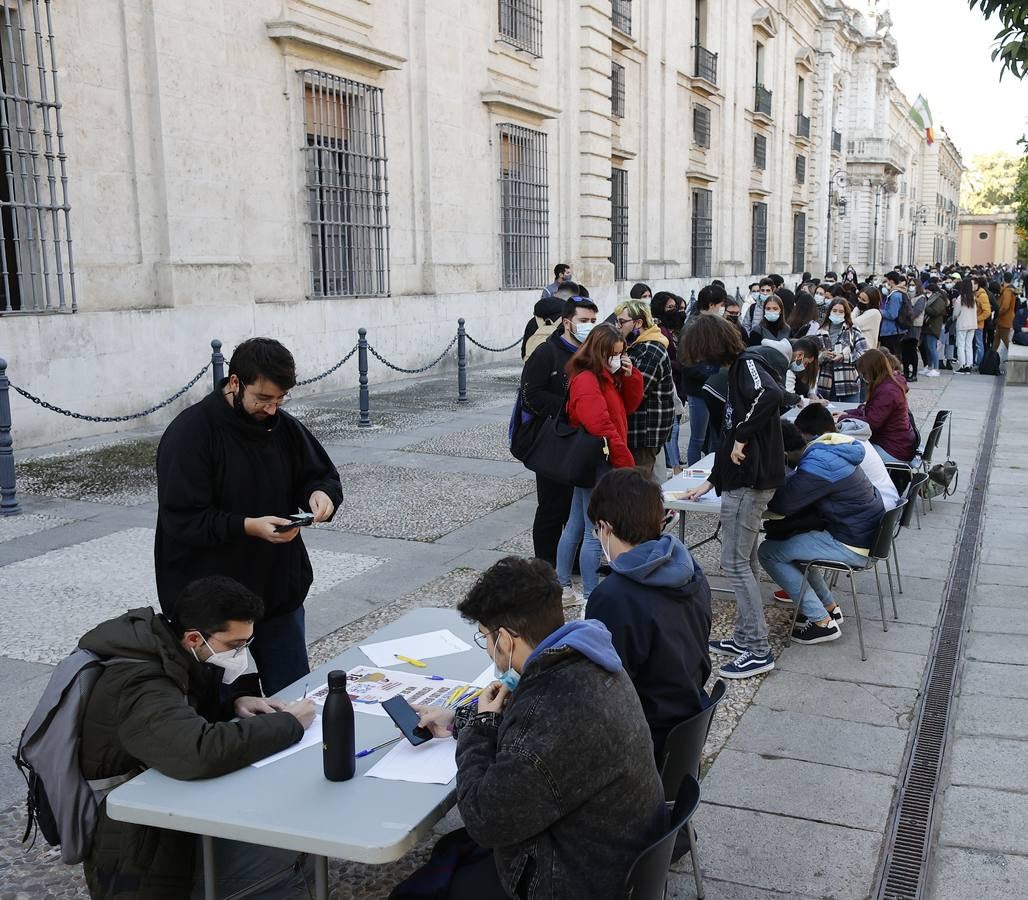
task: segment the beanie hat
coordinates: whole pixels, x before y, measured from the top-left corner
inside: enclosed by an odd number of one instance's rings
[[[761,341],[761,346],[769,347],[776,350],[782,354],[787,364],[791,362],[793,357],[793,347],[788,339],[775,340],[767,338]]]

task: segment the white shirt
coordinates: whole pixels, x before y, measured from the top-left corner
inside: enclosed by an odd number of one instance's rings
[[[880,455],[866,442],[862,441],[865,452],[864,458],[860,465],[861,470],[878,491],[882,499],[885,512],[895,508],[899,500],[899,494]]]

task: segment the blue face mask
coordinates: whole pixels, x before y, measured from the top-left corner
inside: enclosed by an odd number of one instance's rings
[[[506,671],[501,671],[498,665],[494,662],[494,675],[495,679],[512,693],[516,688],[520,680],[520,675],[512,666],[513,643],[511,643],[511,648],[509,656],[508,667]]]

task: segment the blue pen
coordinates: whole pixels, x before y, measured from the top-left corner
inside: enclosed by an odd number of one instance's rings
[[[442,676],[438,675],[429,675],[424,677],[428,678],[426,679],[432,680],[441,681],[446,679]]]
[[[356,760],[367,756],[388,745],[396,742],[402,739],[402,734],[400,737],[394,738],[384,742],[374,747],[362,750],[354,755]]]

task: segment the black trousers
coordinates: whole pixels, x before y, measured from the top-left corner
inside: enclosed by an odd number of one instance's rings
[[[903,366],[903,375],[908,378],[917,378],[919,361],[918,354],[918,343],[917,339],[910,337],[903,337],[901,340],[901,358]]]
[[[537,474],[537,507],[532,528],[534,553],[537,558],[545,560],[556,568],[557,547],[563,528],[569,517],[573,491],[571,486],[552,481]]]
[[[902,353],[901,346],[901,335],[895,335],[881,336],[879,339],[879,345],[887,349],[895,356],[899,359]]]
[[[447,895],[447,900],[508,900],[508,895],[500,881],[492,854],[481,860],[461,867],[456,870]]]

